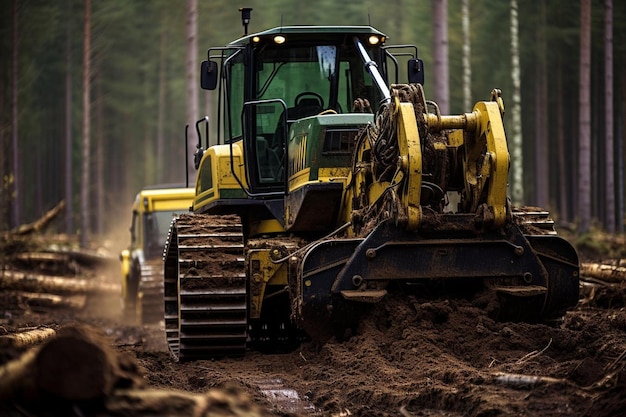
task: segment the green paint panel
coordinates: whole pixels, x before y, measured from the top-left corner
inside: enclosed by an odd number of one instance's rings
[[[288,148],[289,162],[289,176],[310,166],[310,182],[318,179],[318,168],[349,167],[352,162],[352,152],[355,138],[358,131],[366,124],[373,121],[373,114],[353,114],[345,114],[314,116],[294,122],[290,128]]]
[[[220,189],[220,197],[221,199],[242,198],[247,198],[246,194],[242,189],[238,188],[236,189]]]

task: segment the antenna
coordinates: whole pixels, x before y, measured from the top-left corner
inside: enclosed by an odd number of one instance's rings
[[[242,23],[244,27],[244,36],[248,35],[248,26],[250,22],[252,8],[251,8],[250,8],[243,7],[238,9],[241,13]]]

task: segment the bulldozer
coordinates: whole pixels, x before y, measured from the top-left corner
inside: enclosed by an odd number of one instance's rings
[[[136,195],[133,201],[130,230],[130,241],[127,248],[123,249],[120,254],[121,268],[121,299],[122,313],[125,321],[142,325],[150,325],[159,324],[163,319],[163,271],[162,252],[173,215],[189,212],[194,193],[194,188],[185,188],[180,184],[159,184],[144,187]]]
[[[387,35],[370,26],[282,26],[248,35],[251,9],[241,9],[245,35],[225,46],[209,48],[201,67],[200,86],[218,93],[217,119],[202,144],[199,123],[211,123],[209,116],[199,121],[196,163],[195,195],[191,212],[173,219],[164,250],[165,322],[167,343],[175,360],[187,360],[244,355],[247,349],[292,349],[304,339],[320,344],[358,328],[359,320],[374,306],[394,294],[461,296],[480,294],[494,297],[497,319],[536,322],[557,322],[579,299],[579,262],[575,248],[557,234],[549,213],[537,207],[514,207],[507,195],[509,155],[503,122],[504,106],[501,91],[494,89],[467,114],[445,115],[424,95],[425,69],[414,45],[386,45]]]

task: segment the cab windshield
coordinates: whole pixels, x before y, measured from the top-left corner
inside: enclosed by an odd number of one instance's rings
[[[187,210],[177,210],[173,211],[157,211],[144,214],[144,241],[145,243],[144,254],[147,259],[157,258],[162,256],[164,246],[167,240],[167,236],[173,217],[178,214],[184,213]]]
[[[254,51],[256,69],[251,96],[246,100],[281,99],[286,103],[288,110],[288,122],[317,114],[325,110],[332,110],[338,113],[352,112],[353,101],[358,98],[367,99],[374,109],[382,97],[363,64],[362,60],[353,44],[340,45],[295,46],[291,47],[268,45],[260,46]],[[231,139],[240,137],[242,133],[240,114],[246,99],[244,89],[245,84],[243,54],[238,54],[229,61],[227,78],[229,113],[231,117],[230,124],[227,128]],[[276,129],[281,113],[276,107],[269,107],[266,115],[257,129],[257,133],[270,134]],[[367,51],[374,57],[381,53],[379,49]]]

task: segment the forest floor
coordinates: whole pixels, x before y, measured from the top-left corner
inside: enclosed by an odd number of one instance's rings
[[[115,352],[133,363],[141,388],[202,394],[218,391],[253,405],[251,414],[275,416],[537,416],[626,416],[626,287],[623,280],[586,282],[582,301],[556,326],[493,321],[480,303],[462,299],[420,299],[415,297],[391,298],[379,304],[369,316],[364,317],[356,334],[344,341],[331,340],[320,348],[307,343],[290,353],[269,355],[250,350],[243,358],[176,363],[168,353],[162,326],[136,326],[124,324],[121,317],[119,297],[114,285],[119,285],[119,266],[114,252],[111,261],[62,268],[56,275],[111,284],[112,290],[87,293],[84,302],[72,306],[45,307],[28,300],[5,283],[0,288],[0,337],[9,336],[27,330],[44,328],[58,330],[79,323],[101,334]],[[19,399],[2,394],[0,381],[0,415],[193,415],[164,409],[142,414],[126,412],[121,414],[78,403],[60,408],[52,401],[46,406],[33,407]],[[597,235],[579,249],[581,261],[624,266],[624,237]],[[43,260],[15,262],[15,253],[5,250],[2,276],[10,270],[39,275],[47,266]],[[0,365],[11,364],[33,348],[0,345]]]

